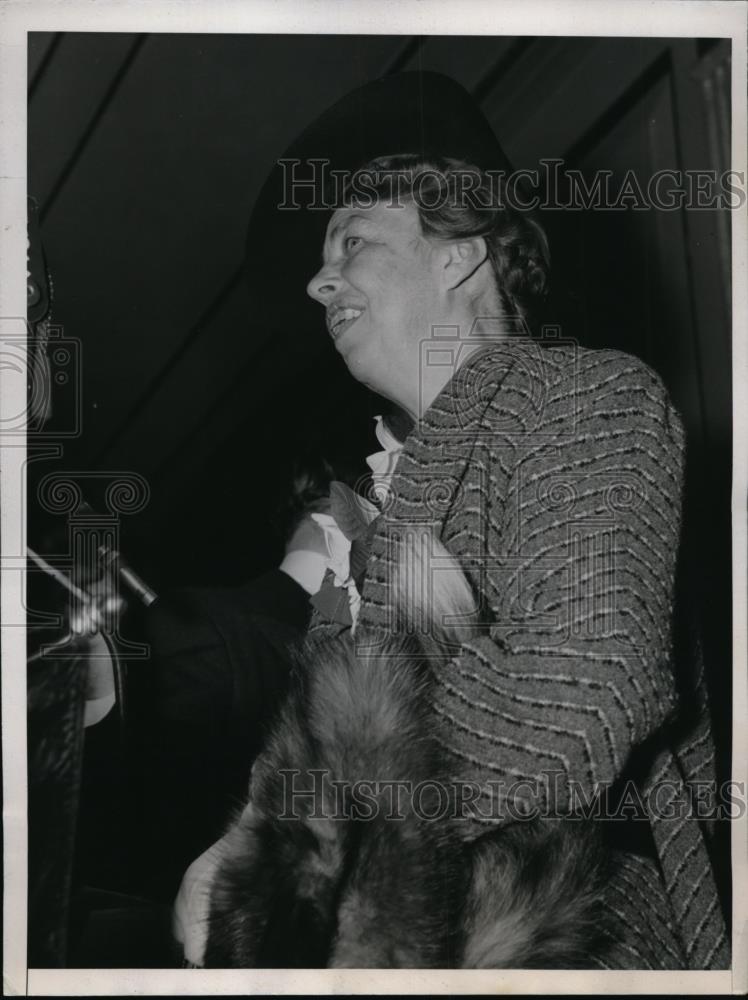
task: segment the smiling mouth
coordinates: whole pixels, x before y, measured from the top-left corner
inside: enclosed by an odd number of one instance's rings
[[[328,329],[334,341],[338,340],[346,330],[350,328],[362,314],[364,310],[352,308],[345,308],[336,312],[328,323]]]

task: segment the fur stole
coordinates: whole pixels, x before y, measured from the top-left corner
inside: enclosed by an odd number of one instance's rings
[[[579,967],[588,962],[600,929],[600,900],[606,856],[591,825],[580,821],[536,819],[502,826],[466,844],[448,804],[449,779],[430,716],[429,659],[451,643],[455,649],[466,632],[448,624],[450,618],[469,622],[475,603],[464,576],[441,546],[439,558],[452,564],[452,572],[432,574],[424,597],[419,597],[412,581],[424,579],[416,560],[399,558],[395,606],[402,620],[427,622],[421,633],[389,638],[375,653],[365,651],[367,636],[345,634],[332,640],[308,642],[299,655],[290,693],[251,775],[250,805],[230,827],[212,889],[205,965],[216,967],[483,968]]]

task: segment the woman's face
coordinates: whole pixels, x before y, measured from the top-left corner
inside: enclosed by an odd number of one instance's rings
[[[392,204],[380,203],[371,208],[349,207],[336,210],[329,224],[323,250],[323,266],[306,287],[309,295],[325,307],[328,330],[352,375],[379,393],[399,403],[405,403],[404,395],[411,398],[419,380],[421,343],[430,336],[434,326],[447,321],[443,279],[444,249],[422,237],[417,210],[413,204]]]

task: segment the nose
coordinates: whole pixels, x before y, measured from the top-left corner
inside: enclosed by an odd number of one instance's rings
[[[339,290],[342,284],[342,280],[336,269],[330,264],[325,264],[314,276],[309,282],[307,286],[307,292],[310,297],[323,305],[327,305],[334,296]]]

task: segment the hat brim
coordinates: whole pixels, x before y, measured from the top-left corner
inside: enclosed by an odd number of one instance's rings
[[[249,225],[247,240],[247,265],[254,306],[267,316],[270,323],[306,327],[325,332],[321,309],[306,296],[306,284],[319,267],[322,244],[329,215],[329,202],[318,198],[318,208],[310,205],[315,196],[311,189],[300,187],[289,196],[290,178],[322,177],[320,164],[325,161],[324,178],[332,177],[332,171],[351,172],[376,156],[410,153],[454,157],[487,169],[511,172],[511,166],[485,116],[471,95],[458,82],[440,73],[410,71],[376,79],[348,93],[310,124],[275,164],[258,197]],[[300,208],[287,207],[295,201]]]

